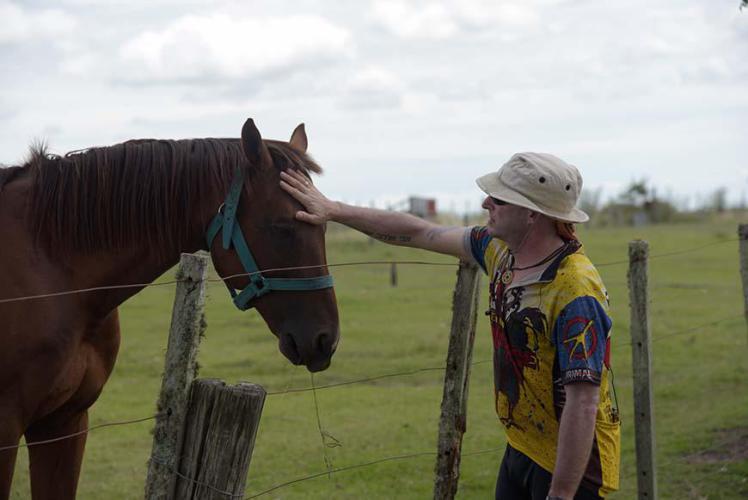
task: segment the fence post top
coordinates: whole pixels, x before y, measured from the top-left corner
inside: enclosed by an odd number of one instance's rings
[[[637,261],[646,259],[648,255],[649,246],[647,241],[637,239],[629,242],[629,257],[630,261]]]
[[[748,240],[748,224],[739,224],[738,227],[738,234],[741,240]]]
[[[478,266],[474,262],[461,259],[460,259],[459,263],[459,267],[462,269],[468,269],[477,268]]]
[[[205,277],[204,275],[206,271],[208,263],[208,259],[203,255],[196,254],[182,253],[180,259],[179,267],[177,273],[177,279],[185,279],[195,281],[202,281]]]

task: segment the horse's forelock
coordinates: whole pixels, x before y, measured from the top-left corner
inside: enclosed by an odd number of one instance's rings
[[[321,174],[322,169],[310,155],[304,152],[299,151],[286,142],[270,140],[264,140],[267,146],[276,167],[284,170],[289,167],[298,170],[309,173]]]

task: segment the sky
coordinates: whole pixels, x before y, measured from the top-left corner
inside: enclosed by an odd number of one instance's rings
[[[411,195],[436,197],[440,210],[477,211],[482,197],[474,178],[498,168],[516,151],[551,152],[580,168],[586,188],[612,198],[633,181],[645,179],[679,204],[698,203],[722,186],[734,202],[748,194],[748,9],[739,11],[739,0],[592,1],[588,0],[394,0],[94,1],[88,0],[0,1],[0,164],[20,164],[33,141],[45,140],[55,154],[137,138],[237,137],[246,118],[252,117],[265,138],[288,139],[296,124],[305,122],[311,154],[326,170],[316,183],[330,198],[382,207]]]

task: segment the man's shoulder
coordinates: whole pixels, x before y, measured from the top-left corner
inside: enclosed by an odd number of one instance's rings
[[[507,250],[507,246],[504,241],[490,235],[485,226],[475,226],[470,229],[469,235],[471,242],[471,247],[476,250],[482,251],[485,263],[488,270],[498,262],[502,256]]]
[[[561,261],[556,274],[551,284],[552,288],[562,291],[564,295],[572,299],[581,296],[592,296],[602,301],[607,302],[607,293],[601,277],[597,269],[580,246],[575,252],[569,254]]]

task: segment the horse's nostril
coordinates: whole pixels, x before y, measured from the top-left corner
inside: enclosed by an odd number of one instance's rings
[[[301,363],[302,359],[298,349],[298,347],[292,335],[287,334],[279,336],[279,346],[280,350],[292,363],[297,365]]]
[[[316,341],[316,349],[323,352],[327,350],[328,346],[328,342],[327,340],[329,336],[327,333],[322,333],[317,336]]]

